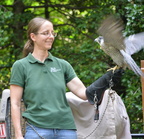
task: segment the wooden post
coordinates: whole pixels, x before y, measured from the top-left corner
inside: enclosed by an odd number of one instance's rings
[[[144,77],[141,77],[142,91],[142,104],[143,118],[143,124],[144,122]],[[141,69],[144,74],[144,60],[141,60]],[[143,129],[144,131],[144,127],[143,125]]]

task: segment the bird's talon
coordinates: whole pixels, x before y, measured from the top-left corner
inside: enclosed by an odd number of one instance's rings
[[[107,70],[108,71],[112,70],[113,74],[115,70],[120,68],[116,65],[116,66]]]

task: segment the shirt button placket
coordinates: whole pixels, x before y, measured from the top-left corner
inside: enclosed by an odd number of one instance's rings
[[[43,66],[43,72],[46,73],[47,73],[47,69],[45,63]]]

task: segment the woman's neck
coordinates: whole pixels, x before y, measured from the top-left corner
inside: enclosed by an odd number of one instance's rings
[[[33,51],[33,54],[32,52],[33,57],[42,62],[46,61],[45,60],[48,56],[48,51]]]

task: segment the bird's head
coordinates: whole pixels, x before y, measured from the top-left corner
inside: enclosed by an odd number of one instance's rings
[[[96,42],[100,44],[101,46],[104,42],[104,40],[103,36],[100,36],[94,40]]]

